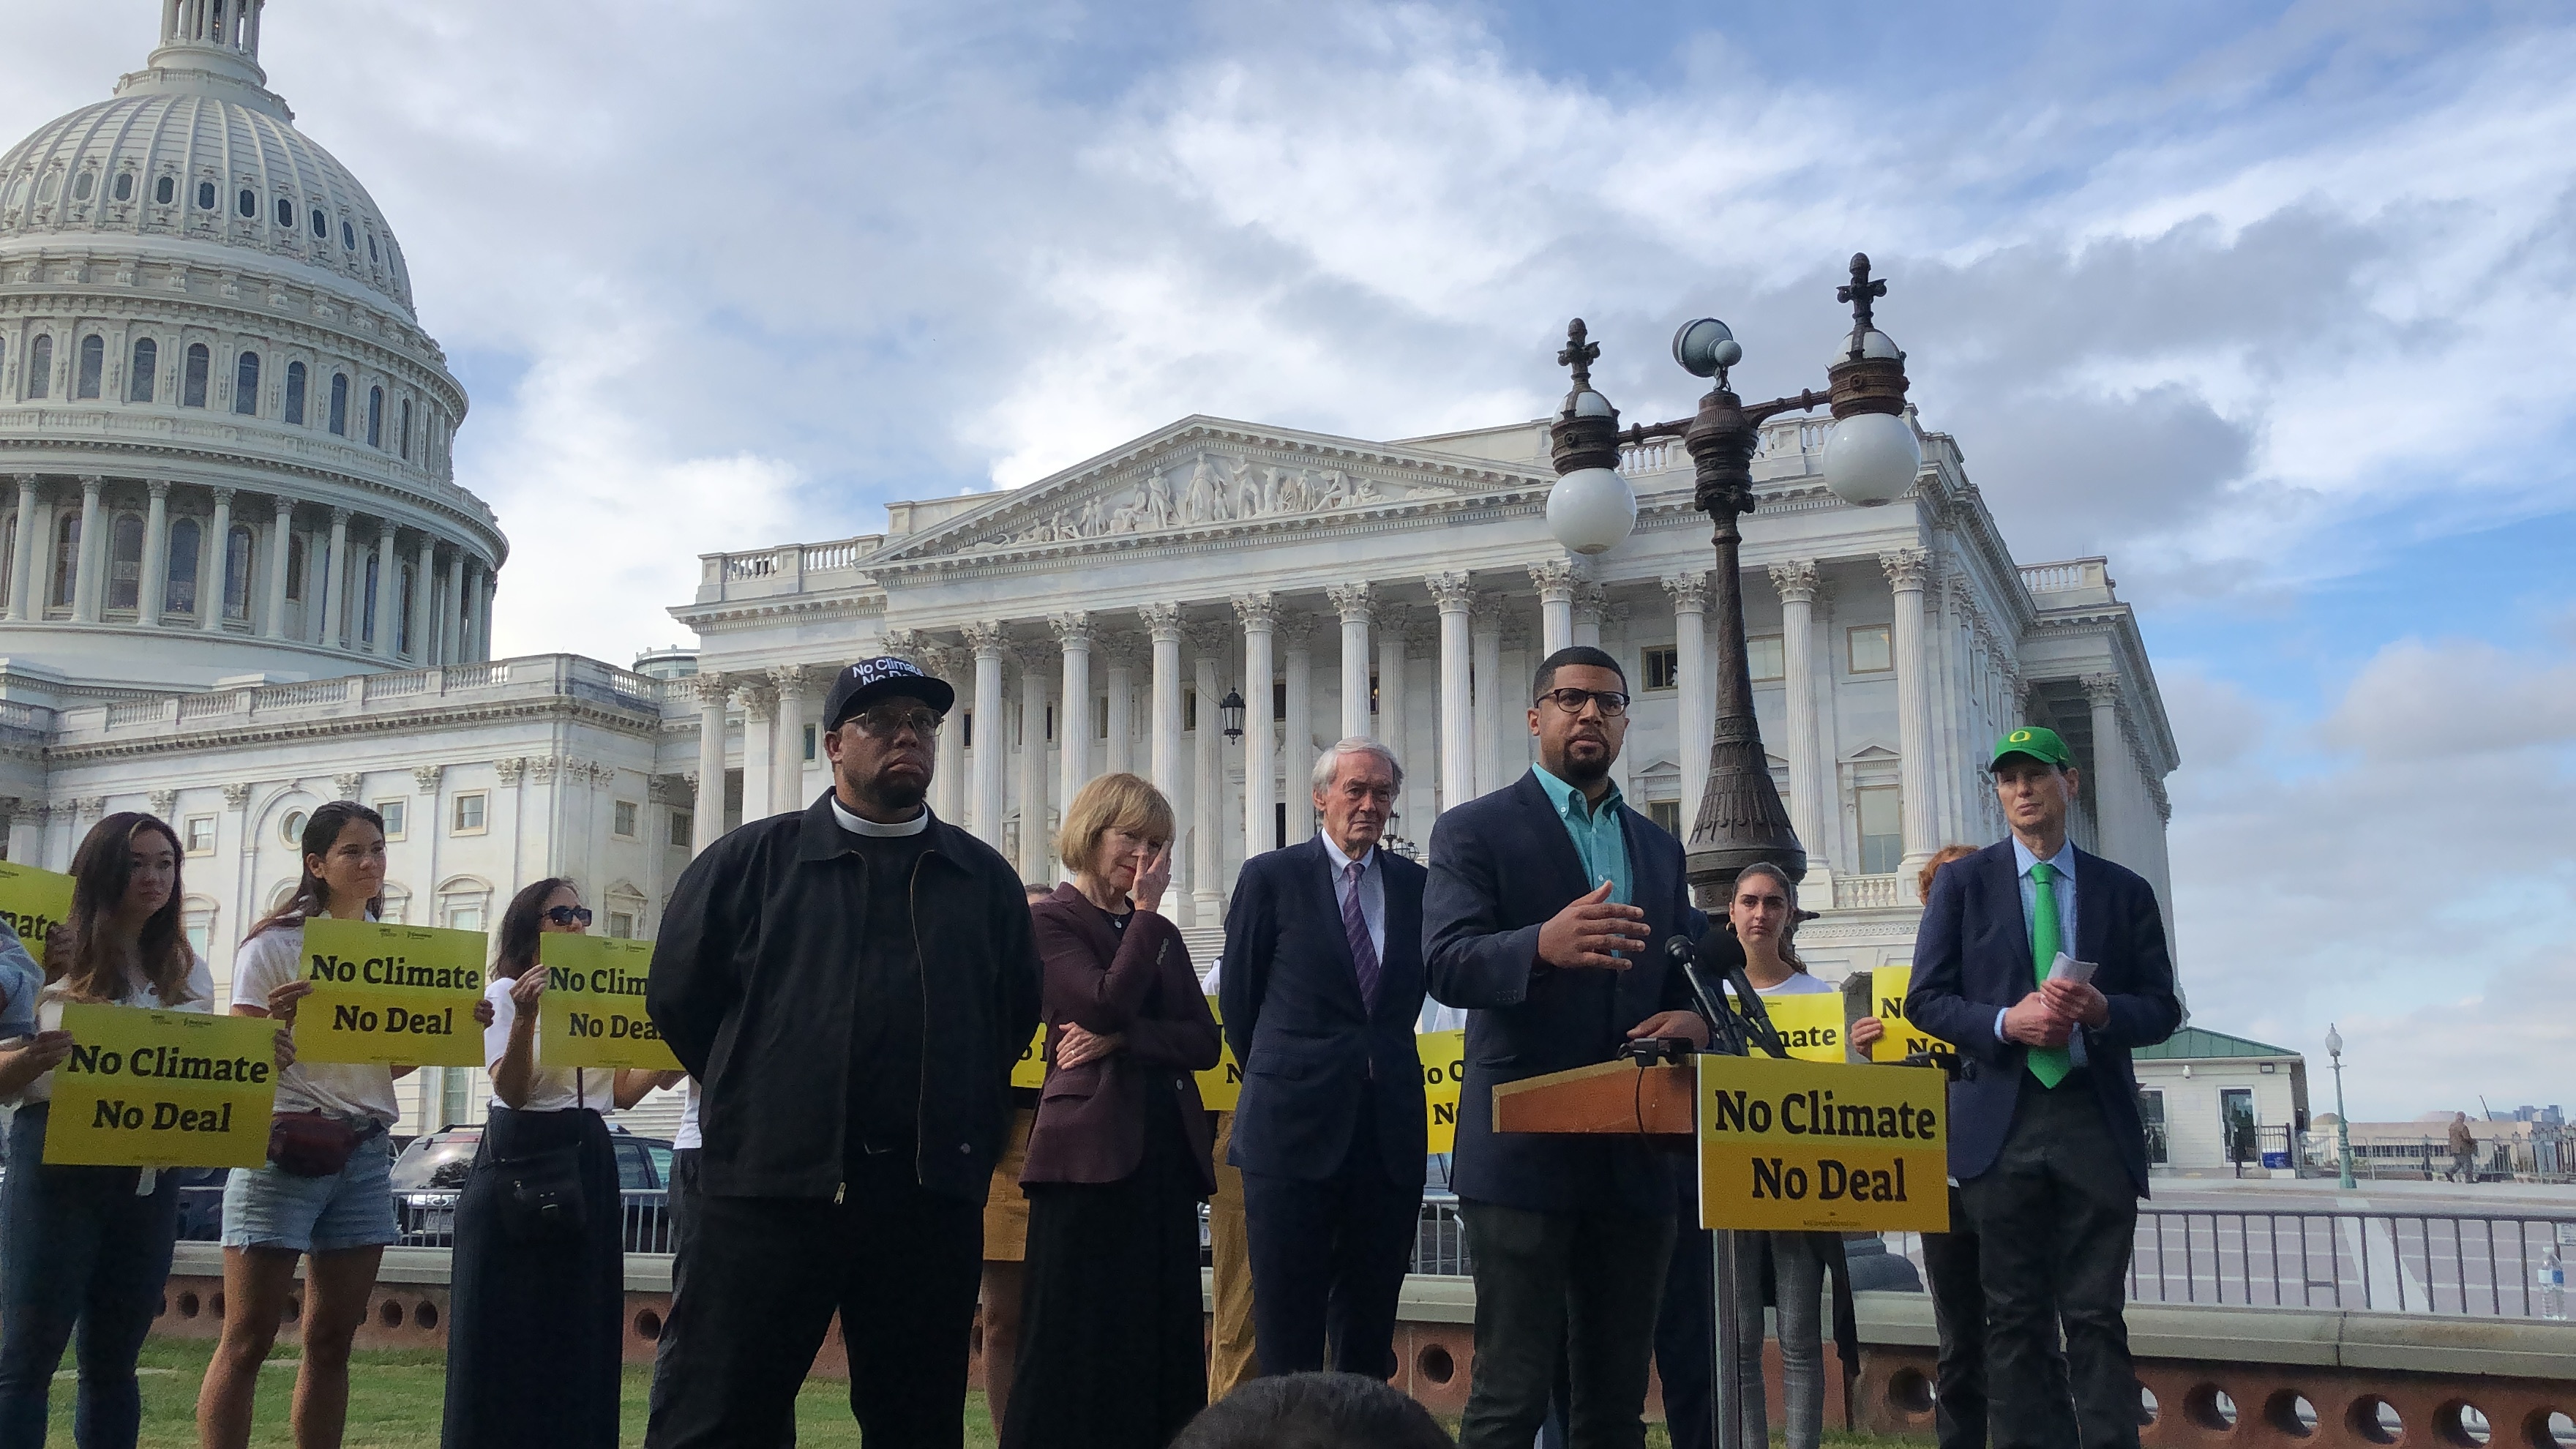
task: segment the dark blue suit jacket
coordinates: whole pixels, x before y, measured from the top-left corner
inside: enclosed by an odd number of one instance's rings
[[[2029,1049],[1995,1035],[1995,1010],[2018,1003],[2034,989],[2034,962],[2021,897],[2013,842],[2009,839],[1945,866],[1937,873],[1918,930],[1906,1009],[1909,1020],[1983,1065],[1975,1078],[1953,1084],[1949,1150],[1952,1174],[1964,1183],[1990,1169],[2011,1127]],[[2152,888],[2141,877],[2117,864],[2078,850],[2075,876],[2078,940],[2069,954],[2099,964],[2093,983],[2109,1000],[2109,1018],[2101,1028],[2082,1028],[2093,1088],[2139,1196],[2146,1196],[2150,1177],[2130,1049],[2164,1042],[2182,1020],[2161,917]]]
[[[1256,857],[1242,866],[1228,913],[1218,991],[1225,1036],[1244,1072],[1228,1160],[1244,1171],[1315,1181],[1340,1171],[1360,1113],[1372,1113],[1387,1172],[1399,1184],[1420,1182],[1426,1157],[1425,1094],[1414,1034],[1425,991],[1420,957],[1424,867],[1383,849],[1376,852],[1385,887],[1385,944],[1374,1008],[1364,1003],[1331,878],[1334,865],[1320,837]]]
[[[1687,984],[1668,964],[1661,946],[1675,933],[1698,939],[1707,924],[1689,900],[1681,845],[1645,817],[1623,807],[1631,902],[1643,909],[1652,939],[1628,970],[1556,969],[1537,960],[1539,927],[1591,887],[1570,837],[1533,773],[1511,785],[1443,813],[1434,826],[1424,925],[1424,951],[1430,995],[1470,1012],[1452,1182],[1461,1198],[1538,1211],[1610,1210],[1661,1216],[1675,1211],[1671,1168],[1646,1142],[1630,1137],[1496,1133],[1491,1126],[1495,1085],[1612,1060],[1630,1029],[1659,1012],[1691,1005]]]

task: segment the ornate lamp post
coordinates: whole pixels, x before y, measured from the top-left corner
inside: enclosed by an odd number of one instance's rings
[[[2354,1175],[2341,1073],[2343,1040],[2334,1024],[2330,1023],[2326,1043],[2335,1079],[2337,1098],[2337,1142],[2340,1168],[2339,1189],[2346,1191],[2356,1190],[2357,1185]]]

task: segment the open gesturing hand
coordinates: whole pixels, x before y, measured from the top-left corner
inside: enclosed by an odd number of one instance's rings
[[[1642,950],[1650,937],[1641,908],[1610,902],[1611,882],[1605,881],[1566,906],[1539,929],[1538,957],[1548,965],[1569,969],[1628,969],[1632,961],[1613,953]]]

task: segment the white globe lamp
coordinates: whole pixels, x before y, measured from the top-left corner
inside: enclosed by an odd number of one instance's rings
[[[1637,502],[1628,481],[1612,468],[1590,467],[1560,476],[1549,493],[1546,519],[1552,536],[1570,552],[1594,556],[1618,545],[1633,531]]]
[[[1882,412],[1862,412],[1836,421],[1821,460],[1826,486],[1839,500],[1857,506],[1879,506],[1901,498],[1912,485],[1921,464],[1920,446],[1911,425],[1902,417]]]

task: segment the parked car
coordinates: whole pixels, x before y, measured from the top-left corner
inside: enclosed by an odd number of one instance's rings
[[[230,1168],[178,1168],[170,1170],[179,1180],[178,1241],[220,1242],[222,1219],[222,1200]]]
[[[398,1243],[407,1246],[452,1247],[455,1209],[481,1141],[481,1126],[451,1126],[415,1139],[399,1155],[391,1172],[397,1212]],[[668,1252],[670,1246],[666,1201],[674,1149],[668,1140],[635,1136],[612,1124],[611,1131],[621,1185],[624,1248],[632,1252]]]

